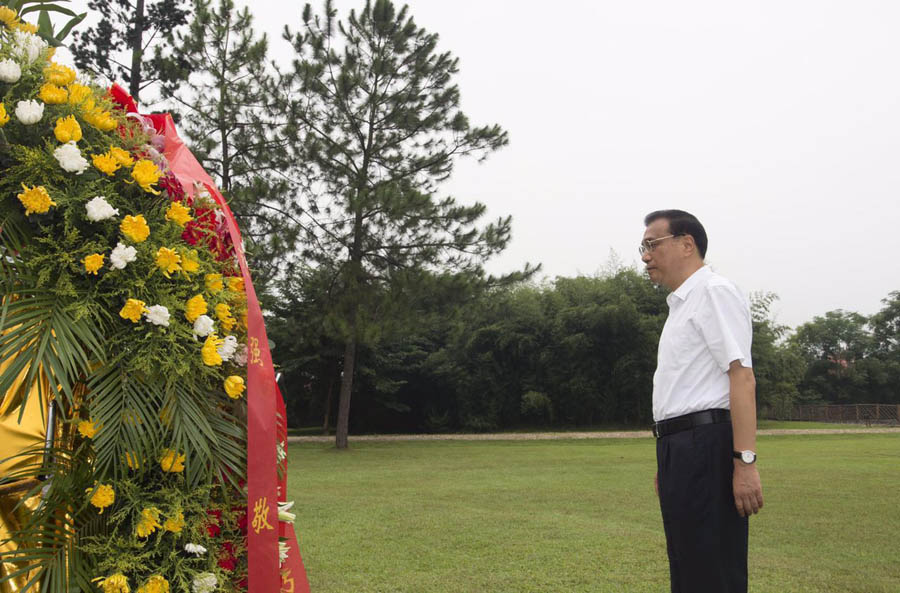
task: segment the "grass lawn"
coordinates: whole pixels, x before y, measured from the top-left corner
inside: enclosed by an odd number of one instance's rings
[[[586,432],[649,431],[650,425],[600,425],[589,427],[547,427],[523,428],[505,431],[511,433],[520,433],[577,432]],[[760,419],[758,423],[758,429],[819,429],[826,428],[849,429],[866,428],[865,424],[850,424],[797,421],[788,421],[768,420]],[[315,427],[291,428],[287,431],[290,436],[322,436],[322,426]],[[872,427],[878,428],[885,425],[872,424]]]
[[[758,420],[757,425],[759,430],[770,429],[855,429],[878,428],[890,428],[890,425],[873,424],[868,427],[864,424],[840,423],[833,423],[802,421]]]
[[[652,439],[617,440],[360,442],[344,453],[335,451],[330,444],[309,443],[290,445],[289,496],[297,501],[297,530],[313,593],[457,593],[668,592],[668,571],[662,527],[652,482],[655,465]],[[900,593],[900,469],[900,435],[896,434],[763,436],[758,445],[766,508],[750,522],[750,591],[758,593],[823,592]]]

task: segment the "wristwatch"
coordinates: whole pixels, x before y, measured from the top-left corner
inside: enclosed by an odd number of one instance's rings
[[[749,465],[755,463],[757,456],[755,452],[750,450],[746,450],[742,451],[733,451],[733,457],[740,460],[744,463]]]

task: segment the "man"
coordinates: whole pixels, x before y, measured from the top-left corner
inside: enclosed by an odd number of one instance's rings
[[[654,434],[657,438],[657,468],[656,487],[662,513],[670,565],[671,592],[676,593],[747,593],[748,518],[763,506],[761,483],[756,464],[756,428],[755,383],[751,359],[752,326],[748,302],[731,283],[704,264],[707,246],[707,233],[695,216],[680,210],[661,210],[647,215],[640,251],[651,281],[672,291],[667,298],[669,314],[661,335],[653,391]]]

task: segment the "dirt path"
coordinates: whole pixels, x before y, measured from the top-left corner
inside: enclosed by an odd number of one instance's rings
[[[488,440],[492,441],[507,440],[545,440],[578,439],[629,438],[652,438],[650,431],[625,431],[623,432],[582,432],[528,433],[459,434],[427,434],[405,435],[350,435],[350,441],[411,441],[448,440],[469,441]],[[759,435],[833,434],[900,434],[900,427],[896,428],[859,428],[837,429],[774,429],[757,431]],[[333,442],[334,436],[289,436],[288,443],[317,442]]]

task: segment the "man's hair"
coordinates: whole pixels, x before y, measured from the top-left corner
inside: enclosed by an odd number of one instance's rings
[[[647,215],[644,220],[645,226],[648,226],[655,221],[659,219],[664,219],[668,221],[670,233],[674,235],[690,235],[694,240],[702,259],[705,259],[708,244],[708,240],[706,232],[703,226],[695,216],[685,211],[673,209],[655,211]]]

